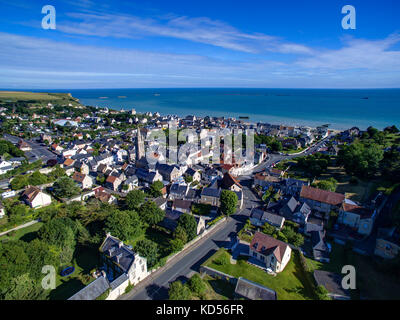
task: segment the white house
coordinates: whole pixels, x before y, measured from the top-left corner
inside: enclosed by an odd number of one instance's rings
[[[5,215],[5,209],[3,205],[2,204],[1,202],[0,204],[0,219],[4,217]]]
[[[22,199],[32,208],[38,208],[52,204],[51,203],[51,196],[43,192],[38,188],[33,186],[28,186],[22,195]]]
[[[77,172],[75,172],[72,177],[72,178],[78,185],[81,189],[88,189],[92,188],[93,182],[91,177],[85,174]]]
[[[8,161],[2,160],[0,162],[0,175],[7,173],[9,171],[13,170],[12,163]]]
[[[254,258],[262,262],[268,268],[277,273],[283,271],[287,264],[290,260],[291,256],[291,249],[289,245],[272,237],[260,232],[256,232],[251,242],[249,249],[249,255]]]
[[[105,240],[100,247],[100,251],[102,254],[102,260],[104,264],[104,269],[107,275],[107,278],[111,281],[125,274],[129,280],[130,284],[135,285],[144,279],[149,275],[147,268],[147,259],[141,256],[132,250],[132,248],[126,245],[117,238],[112,236],[108,233]]]

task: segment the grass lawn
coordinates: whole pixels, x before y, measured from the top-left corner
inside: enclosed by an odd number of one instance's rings
[[[314,299],[314,292],[312,287],[306,276],[301,269],[299,258],[295,252],[292,252],[292,256],[284,271],[280,273],[275,277],[269,275],[264,271],[254,266],[250,265],[245,261],[248,259],[242,257],[238,259],[236,264],[229,263],[225,265],[219,265],[217,262],[221,255],[226,255],[230,257],[229,253],[220,249],[203,264],[207,266],[238,278],[240,276],[265,286],[276,291],[279,300],[310,300]]]
[[[95,279],[91,277],[90,272],[92,269],[100,267],[100,256],[98,251],[94,248],[88,248],[78,247],[75,252],[73,262],[70,264],[75,267],[74,273],[69,276],[65,277],[60,276],[60,269],[57,273],[56,284],[56,289],[49,292],[48,298],[51,300],[65,300],[69,298]]]
[[[317,180],[316,182],[327,179],[331,177],[338,181],[336,192],[346,194],[346,197],[359,202],[364,202],[368,200],[368,199],[376,189],[378,185],[379,181],[371,180],[365,181],[361,180],[356,184],[349,183],[351,178],[345,171],[344,168],[336,167],[328,167],[328,171],[320,176],[320,180]]]
[[[363,298],[378,300],[400,299],[400,281],[391,275],[386,273],[379,272],[375,267],[375,263],[371,257],[360,255],[352,251],[346,253],[345,247],[335,243],[332,243],[332,251],[330,263],[326,264],[318,262],[308,258],[306,258],[308,265],[312,271],[317,270],[321,270],[333,272],[340,274],[343,266],[346,265],[353,265],[356,269],[356,281],[357,289],[352,294],[352,299],[360,299],[360,292]]]
[[[198,215],[204,215],[206,216],[210,214],[211,209],[211,205],[207,204],[203,204],[199,203],[200,204],[195,203],[192,207],[192,213]]]
[[[32,240],[36,238],[37,231],[38,231],[43,224],[42,222],[38,222],[38,223],[32,225],[15,231],[13,231],[1,237],[0,236],[0,240],[18,240],[20,239],[26,242],[30,242]]]
[[[207,288],[204,295],[205,300],[233,300],[234,298],[234,294],[235,286],[232,284],[224,280],[220,279],[214,279],[214,278],[207,275],[206,274],[203,278],[203,279],[206,284]]]

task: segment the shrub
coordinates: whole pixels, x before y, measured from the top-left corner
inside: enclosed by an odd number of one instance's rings
[[[204,282],[198,274],[194,274],[190,279],[188,283],[191,291],[200,296],[206,290],[206,286]]]

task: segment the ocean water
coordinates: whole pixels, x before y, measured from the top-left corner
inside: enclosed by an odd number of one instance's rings
[[[373,89],[347,90],[325,89],[101,89],[85,90],[65,90],[87,105],[109,107],[128,110],[133,108],[140,112],[158,112],[163,115],[172,114],[182,116],[193,114],[199,116],[220,116],[231,117],[248,116],[251,122],[266,122],[274,124],[301,125],[318,126],[316,125],[330,124],[330,128],[343,130],[355,126],[364,129],[371,125],[380,129],[390,125],[400,126],[400,89]]]

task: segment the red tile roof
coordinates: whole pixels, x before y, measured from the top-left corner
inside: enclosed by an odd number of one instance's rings
[[[332,205],[340,206],[345,199],[345,195],[343,194],[333,192],[320,189],[307,186],[303,186],[301,190],[300,197],[304,198],[309,199],[323,203],[326,203]]]
[[[344,202],[343,201],[341,208],[343,211],[352,213],[357,214],[365,218],[368,217],[369,217],[372,215],[373,211],[361,206],[351,204]]]

